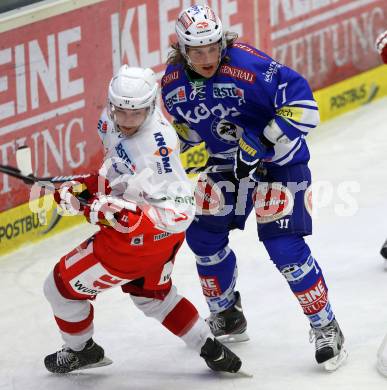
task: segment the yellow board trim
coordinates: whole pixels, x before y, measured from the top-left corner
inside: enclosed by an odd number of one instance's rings
[[[84,216],[66,217],[62,217],[58,224],[53,230],[46,234],[43,233],[52,217],[56,204],[53,199],[52,195],[47,195],[32,202],[26,203],[0,213],[0,256],[4,255],[20,247],[24,244],[28,244],[34,242],[47,238],[63,230],[85,221]]]
[[[382,65],[330,86],[314,92],[314,96],[319,106],[320,116],[322,122],[333,118],[358,108],[375,100],[387,95],[387,66]]]

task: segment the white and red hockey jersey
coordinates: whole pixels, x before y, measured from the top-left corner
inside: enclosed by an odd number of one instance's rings
[[[141,258],[147,258],[147,268],[152,268],[148,258],[154,258],[155,264],[161,258],[163,253],[171,252],[171,246],[184,238],[184,232],[193,220],[195,213],[195,203],[192,184],[188,178],[181,164],[178,138],[173,128],[157,107],[133,136],[127,138],[122,136],[106,113],[102,114],[98,124],[98,131],[105,149],[104,162],[98,173],[107,179],[111,188],[110,197],[135,203],[142,212],[128,213],[131,222],[129,232],[123,233],[113,227],[101,226],[101,230],[94,237],[94,253],[106,265],[118,271],[128,272],[128,264],[124,264],[126,258],[131,258],[130,271],[143,272],[144,264],[141,265]]]

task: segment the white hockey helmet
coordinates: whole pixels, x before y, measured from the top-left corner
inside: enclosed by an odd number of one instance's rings
[[[154,106],[158,91],[158,85],[155,73],[149,68],[130,67],[126,64],[121,66],[117,74],[110,80],[108,95],[109,103],[118,108],[135,110]]]
[[[187,58],[186,46],[198,47],[218,42],[221,44],[221,59],[224,55],[227,44],[221,21],[211,8],[207,5],[194,5],[180,12],[175,25],[175,29],[181,53]]]

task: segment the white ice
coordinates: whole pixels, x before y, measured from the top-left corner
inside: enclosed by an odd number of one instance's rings
[[[245,232],[232,232],[231,243],[239,259],[239,273],[238,286],[247,318],[250,341],[231,346],[242,357],[244,369],[254,374],[253,378],[236,378],[231,375],[216,375],[207,368],[204,361],[155,321],[144,317],[118,288],[101,296],[95,304],[95,340],[104,347],[107,355],[114,361],[113,365],[66,376],[55,376],[46,371],[43,364],[44,356],[55,351],[62,344],[48,304],[42,294],[43,281],[58,259],[92,233],[93,228],[86,224],[65,232],[47,241],[26,247],[0,259],[0,390],[70,390],[85,389],[99,390],[156,389],[252,389],[266,390],[341,389],[386,389],[387,379],[379,375],[375,368],[376,351],[387,330],[387,277],[379,251],[387,235],[387,99],[383,99],[320,126],[309,139],[312,158],[310,165],[316,182],[320,183],[314,198],[322,207],[315,206],[314,235],[307,240],[325,275],[330,290],[330,299],[346,338],[346,347],[349,353],[347,364],[332,374],[323,371],[314,361],[314,349],[308,340],[309,325],[286,283],[269,259],[261,243],[257,242],[254,218],[250,218]],[[180,292],[193,301],[203,316],[207,316],[207,309],[201,293],[193,256],[185,245],[178,256],[173,278]]]

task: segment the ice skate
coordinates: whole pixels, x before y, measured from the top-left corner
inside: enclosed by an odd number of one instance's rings
[[[310,342],[315,341],[315,347],[316,349],[315,356],[317,363],[322,364],[327,371],[334,371],[344,363],[348,355],[347,351],[343,348],[344,338],[343,334],[335,318],[331,323],[322,328],[311,328],[310,333]]]
[[[387,377],[387,335],[386,335],[383,340],[383,341],[378,350],[377,355],[377,368],[380,374]]]
[[[66,346],[63,349],[45,357],[44,363],[48,371],[61,374],[68,373],[72,371],[93,368],[112,364],[112,361],[108,358],[104,356],[104,350],[90,338],[82,351],[74,351]]]
[[[381,256],[384,258],[384,268],[386,272],[387,270],[387,240],[386,240],[383,245],[380,251]]]
[[[380,253],[384,258],[385,259],[387,260],[387,240],[386,240],[383,245],[380,251]]]
[[[234,373],[238,372],[241,367],[242,363],[238,356],[233,353],[232,351],[215,339],[207,338],[207,339],[201,350],[200,356],[203,357],[206,363],[209,368],[215,371],[222,371],[227,372]]]
[[[236,301],[233,306],[219,313],[213,313],[206,320],[212,332],[217,339],[224,343],[241,342],[249,340],[249,337],[246,332],[247,322],[242,310],[240,293],[235,291]]]

